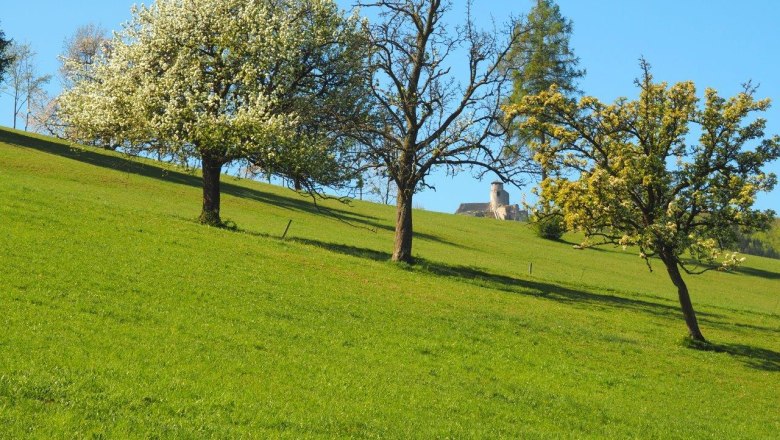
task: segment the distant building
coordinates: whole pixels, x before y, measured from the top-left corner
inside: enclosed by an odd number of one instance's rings
[[[527,221],[529,213],[525,210],[521,210],[517,204],[510,204],[509,195],[503,188],[503,182],[491,182],[490,202],[484,203],[462,203],[457,210],[455,214],[468,215],[478,217],[490,217],[503,220]]]

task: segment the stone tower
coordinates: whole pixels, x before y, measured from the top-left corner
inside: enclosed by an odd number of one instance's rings
[[[490,203],[490,207],[493,211],[497,210],[500,206],[504,206],[509,205],[509,196],[508,192],[504,191],[502,182],[496,181],[491,183]]]

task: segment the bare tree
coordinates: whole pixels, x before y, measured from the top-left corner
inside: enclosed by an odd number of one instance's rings
[[[452,6],[451,2],[444,0],[377,0],[358,2],[361,7],[378,9],[380,21],[372,27],[373,67],[375,74],[372,93],[377,103],[376,120],[364,130],[370,162],[377,168],[384,168],[397,187],[397,213],[393,261],[413,262],[412,253],[413,225],[412,221],[413,195],[427,185],[424,179],[436,169],[443,168],[452,175],[465,167],[475,169],[480,173],[493,172],[504,181],[519,184],[520,167],[503,156],[504,127],[499,123],[501,102],[511,90],[510,72],[500,67],[515,39],[520,36],[518,20],[510,19],[505,29],[487,32],[476,29],[471,18],[471,1],[467,5],[467,12],[463,23],[456,26],[447,25],[443,19]],[[464,76],[455,67],[456,63],[467,68]],[[465,77],[465,81],[459,82],[458,77]]]
[[[29,125],[30,130],[36,132],[45,134],[61,138],[65,138],[66,128],[60,117],[59,110],[59,104],[57,98],[50,95],[43,89],[37,94],[32,96],[30,100]]]
[[[367,189],[369,194],[381,203],[389,206],[397,196],[397,192],[394,180],[390,177],[385,168],[378,168],[373,170],[373,172],[365,176],[365,186]]]
[[[61,79],[64,87],[69,88],[76,82],[91,78],[93,69],[99,57],[108,51],[110,42],[107,31],[100,26],[92,23],[81,26],[69,37],[63,42],[63,51],[59,58]]]
[[[51,79],[51,75],[38,76],[35,69],[34,60],[36,53],[31,49],[30,44],[12,44],[9,53],[12,60],[8,74],[7,86],[11,89],[5,92],[13,98],[13,128],[17,128],[17,123],[21,118],[24,122],[24,129],[29,130],[34,101],[46,93],[44,87]]]

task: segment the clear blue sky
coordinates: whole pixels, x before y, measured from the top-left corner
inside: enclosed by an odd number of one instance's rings
[[[670,82],[694,80],[700,92],[712,86],[728,97],[738,92],[742,83],[750,79],[760,84],[759,97],[771,97],[776,105],[763,115],[769,120],[767,133],[780,134],[780,2],[774,0],[558,0],[562,13],[575,22],[571,44],[588,73],[579,85],[585,93],[609,101],[621,96],[636,97],[633,79],[639,74],[637,58],[644,56],[652,65],[656,79]],[[129,18],[132,0],[84,0],[73,2],[57,0],[37,0],[15,1],[3,1],[0,29],[16,41],[29,42],[38,54],[37,61],[40,72],[56,74],[57,56],[62,50],[63,40],[79,26],[92,22],[111,30],[119,29],[121,23]],[[490,177],[481,183],[464,174],[454,179],[438,176],[432,180],[438,191],[426,191],[415,196],[416,204],[430,210],[454,212],[460,202],[487,201]],[[510,14],[519,15],[529,11],[532,0],[475,0],[475,8],[479,22],[487,23],[491,16],[501,20]],[[780,210],[780,187],[772,193],[759,196],[758,208]],[[11,125],[11,102],[3,96],[0,100],[0,124]],[[508,188],[513,202],[521,200],[520,190]],[[780,162],[769,167],[780,175]],[[343,6],[348,7],[352,0],[337,0]],[[56,92],[58,84],[55,78],[51,89]],[[465,2],[455,0],[456,8]]]

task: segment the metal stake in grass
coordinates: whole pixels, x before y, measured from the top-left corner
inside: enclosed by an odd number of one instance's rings
[[[284,240],[287,234],[289,229],[292,222],[292,220],[290,219],[281,238]]]

